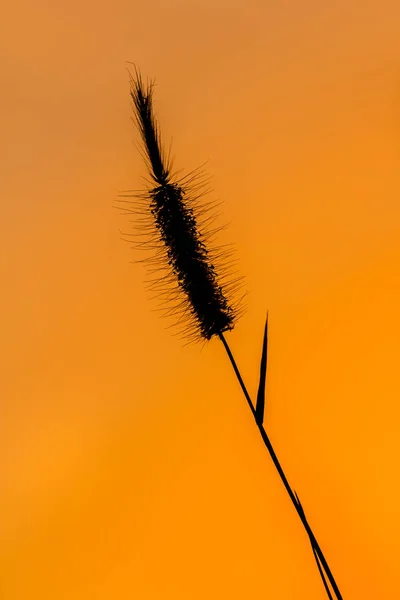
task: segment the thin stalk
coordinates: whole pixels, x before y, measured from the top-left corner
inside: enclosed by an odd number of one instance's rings
[[[325,576],[324,571],[321,565],[319,557],[313,545],[311,544],[313,552],[319,572],[326,591],[329,600],[333,600],[333,597],[331,593],[327,582]]]
[[[342,596],[327,562],[321,549],[306,518],[304,511],[296,493],[292,489],[274,450],[271,442],[262,424],[257,421],[257,414],[234,358],[228,344],[225,339],[223,333],[218,333],[219,337],[223,344],[245,397],[265,445],[275,466],[287,492],[298,514],[310,540],[320,573],[327,593],[332,598],[327,587],[325,579],[321,571],[322,566],[330,583],[336,595],[337,600],[343,600]]]

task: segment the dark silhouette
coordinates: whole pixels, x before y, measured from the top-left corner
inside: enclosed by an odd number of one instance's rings
[[[195,202],[200,196],[198,192],[203,186],[202,182],[196,183],[196,173],[180,179],[173,180],[170,161],[164,158],[158,127],[154,117],[152,100],[153,83],[144,87],[140,74],[135,68],[135,78],[131,77],[131,96],[134,104],[136,121],[143,142],[145,159],[150,173],[151,185],[145,193],[133,194],[136,199],[128,213],[138,213],[146,220],[149,215],[153,221],[148,222],[143,234],[145,238],[151,234],[151,243],[139,241],[138,247],[153,247],[156,251],[153,261],[155,265],[153,271],[157,274],[166,267],[170,271],[152,283],[154,289],[163,293],[167,300],[174,299],[178,302],[171,312],[183,308],[183,317],[194,329],[197,336],[206,341],[217,335],[223,344],[265,445],[308,536],[322,581],[329,599],[333,600],[328,581],[334,592],[337,600],[343,600],[330,568],[309,524],[301,503],[295,491],[290,486],[263,425],[264,417],[268,343],[268,312],[265,325],[260,368],[260,379],[255,407],[249,395],[229,346],[224,336],[225,332],[233,329],[238,312],[227,299],[230,293],[237,289],[238,279],[221,283],[221,271],[226,276],[227,254],[221,254],[221,248],[210,250],[206,243],[215,232],[200,232],[198,219],[215,206],[198,206]],[[208,226],[210,217],[202,221]]]
[[[149,190],[149,209],[154,218],[156,228],[167,252],[168,264],[176,278],[176,282],[183,291],[194,320],[202,337],[208,340],[214,335],[234,328],[235,313],[217,279],[216,269],[210,260],[210,255],[199,230],[194,210],[186,201],[188,187],[182,180],[172,181],[170,164],[164,159],[160,143],[160,136],[153,112],[153,88],[151,84],[144,87],[140,74],[136,71],[136,80],[132,80],[131,96],[134,104],[136,120],[147,156],[151,178],[157,185]]]
[[[237,378],[259,429],[261,436],[282,481],[297,512],[301,520],[309,538],[321,577],[329,598],[333,600],[328,587],[323,570],[324,570],[329,581],[336,595],[337,600],[343,600],[342,596],[323,553],[314,535],[306,517],[305,513],[297,494],[291,487],[282,468],[268,436],[262,424],[257,420],[257,414],[247,390],[228,344],[225,339],[222,332],[219,336],[224,346],[232,365]],[[265,345],[264,345],[261,363],[261,369],[262,377],[265,377],[263,366],[263,362]],[[268,314],[267,317],[265,330],[267,330],[268,320]],[[264,334],[264,342],[266,337]]]
[[[261,362],[260,369],[260,377],[258,391],[257,396],[255,416],[258,425],[262,425],[263,424],[265,405],[265,394],[266,384],[267,364],[268,342],[268,311],[267,314],[264,333]]]

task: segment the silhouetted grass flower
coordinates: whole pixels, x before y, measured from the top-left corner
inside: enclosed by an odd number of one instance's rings
[[[166,313],[180,312],[184,332],[194,338],[199,335],[206,340],[233,329],[240,310],[240,303],[233,304],[228,298],[234,295],[240,286],[241,278],[233,278],[231,269],[234,263],[231,259],[231,251],[212,245],[214,231],[210,229],[210,224],[217,217],[214,213],[215,204],[203,201],[205,182],[204,174],[198,170],[178,179],[171,171],[171,161],[165,157],[161,144],[160,134],[153,110],[154,83],[144,84],[139,73],[135,69],[135,78],[131,77],[131,95],[135,111],[135,118],[142,140],[144,153],[151,179],[148,190],[135,194],[136,199],[142,201],[140,208],[136,205],[131,212],[139,211],[147,226],[144,235],[150,235],[156,254],[149,260],[165,266],[155,270],[156,276],[150,286],[167,302]],[[149,214],[153,215],[151,224],[146,218]]]
[[[153,83],[144,85],[140,74],[135,67],[135,77],[131,76],[131,95],[135,111],[135,118],[142,140],[145,158],[150,176],[148,188],[145,192],[128,193],[123,196],[135,199],[125,200],[128,214],[136,214],[141,228],[135,247],[154,250],[153,256],[146,259],[151,265],[151,272],[154,277],[149,286],[167,302],[167,313],[176,315],[181,310],[179,322],[183,327],[185,333],[191,332],[192,337],[209,341],[213,336],[219,337],[226,351],[264,443],[284,486],[308,536],[316,563],[328,598],[342,600],[341,594],[323,553],[309,524],[303,507],[297,494],[291,487],[279,461],[263,425],[264,418],[268,336],[268,313],[265,325],[261,357],[259,387],[255,404],[251,400],[224,334],[232,330],[240,311],[240,304],[231,302],[241,285],[241,278],[233,278],[231,252],[225,248],[213,246],[213,236],[220,229],[210,230],[210,224],[214,219],[215,204],[204,202],[203,198],[206,181],[202,172],[197,170],[184,177],[178,178],[171,172],[172,162],[164,157],[159,130],[153,111]]]

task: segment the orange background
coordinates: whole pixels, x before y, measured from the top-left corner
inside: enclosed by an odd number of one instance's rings
[[[147,4],[123,0],[54,2],[17,0],[3,9],[1,29],[1,176],[0,265],[1,521],[1,587],[4,600],[219,599],[324,599],[325,595],[302,527],[264,448],[219,341],[187,347],[166,329],[145,289],[143,266],[129,263],[139,256],[120,240],[119,229],[128,230],[128,222],[112,208],[119,190],[140,187],[145,170],[137,151],[125,61],[135,61],[145,76],[157,77],[156,108],[166,146],[172,137],[176,167],[191,170],[205,161],[213,177],[211,198],[223,199],[223,219],[231,224],[220,240],[235,241],[240,273],[246,276],[247,312],[228,339],[252,394],[256,391],[265,310],[270,310],[269,373],[266,426],[293,487],[297,491],[346,600],[398,598],[399,514],[399,303],[400,22],[398,0],[303,2],[156,0]]]

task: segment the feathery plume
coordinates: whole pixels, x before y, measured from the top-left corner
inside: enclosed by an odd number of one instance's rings
[[[144,194],[135,194],[145,203],[139,210],[144,218],[151,212],[153,224],[147,224],[145,235],[152,229],[153,246],[157,250],[155,258],[159,267],[152,271],[160,274],[159,260],[164,257],[164,265],[170,271],[152,281],[151,288],[162,295],[169,303],[168,314],[182,310],[181,322],[189,319],[189,324],[205,340],[233,329],[240,309],[228,301],[228,294],[234,292],[240,282],[239,278],[228,280],[232,273],[226,269],[234,263],[229,261],[229,252],[220,248],[208,247],[214,232],[206,228],[215,216],[203,217],[215,207],[198,203],[204,192],[204,180],[200,180],[202,174],[197,171],[178,179],[171,174],[171,161],[166,159],[161,144],[161,137],[153,109],[153,99],[154,83],[143,84],[142,78],[135,66],[135,77],[131,75],[131,95],[135,112],[135,120],[142,139],[144,154],[151,179],[151,184]],[[204,231],[199,230],[202,222],[205,227]],[[176,301],[171,307],[171,299]]]

